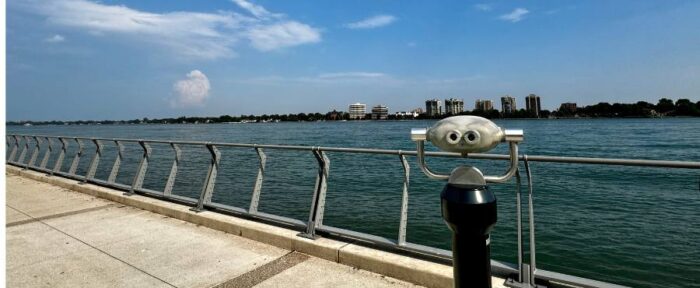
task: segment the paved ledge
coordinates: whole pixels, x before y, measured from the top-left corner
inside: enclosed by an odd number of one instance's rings
[[[195,213],[186,206],[139,195],[124,196],[123,192],[90,184],[80,184],[73,180],[9,166],[7,170],[7,247],[8,254],[7,285],[13,287],[99,286],[228,287],[411,287],[417,284],[430,287],[452,287],[452,267],[326,238],[311,240],[296,236],[296,231],[207,211]],[[502,287],[503,279],[493,278],[494,287]],[[299,261],[307,255],[313,257]]]

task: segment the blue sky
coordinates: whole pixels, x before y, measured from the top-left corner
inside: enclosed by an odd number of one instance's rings
[[[563,102],[576,102],[582,105],[609,102],[654,101],[662,97],[700,99],[700,1],[500,1],[496,2],[436,1],[276,1],[261,0],[177,1],[56,1],[18,1],[7,2],[7,120],[49,120],[158,118],[162,117],[319,112],[346,110],[349,103],[385,104],[393,111],[402,111],[424,106],[425,98],[463,98],[467,109],[473,109],[475,99],[497,100],[506,93],[517,98],[519,107],[528,93],[540,94],[544,108],[555,109]]]

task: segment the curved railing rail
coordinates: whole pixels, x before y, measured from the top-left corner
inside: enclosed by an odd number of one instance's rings
[[[404,252],[441,262],[451,262],[451,251],[407,242],[406,233],[408,210],[410,171],[406,156],[417,156],[416,151],[358,148],[230,143],[218,142],[99,138],[16,134],[7,136],[8,156],[6,160],[9,164],[38,171],[126,191],[126,195],[137,193],[190,205],[195,212],[210,209],[300,230],[300,236],[314,239],[317,233],[347,239],[359,240],[367,244],[385,249]],[[400,161],[404,172],[399,234],[396,240],[360,232],[324,225],[323,220],[330,161],[328,152],[394,155]],[[308,151],[313,155],[318,164],[314,189],[307,221],[257,211],[266,167],[266,150],[285,150]],[[211,202],[221,160],[220,147],[250,148],[256,152],[258,160],[257,174],[248,209]],[[172,194],[182,155],[181,146],[205,146],[211,157],[200,195],[197,199]],[[700,162],[629,159],[596,158],[519,155],[519,160],[526,162],[548,162],[690,169],[700,169]],[[169,144],[175,156],[163,191],[143,188],[143,183],[152,155],[151,144]],[[137,143],[141,148],[142,154],[130,186],[116,182],[124,155],[124,143]],[[612,284],[544,270],[536,270],[535,278],[583,287],[620,287]],[[520,218],[518,214],[518,235],[519,261],[517,265],[492,260],[493,273],[499,276],[520,275],[518,282],[535,280],[522,278],[523,267],[528,268],[534,274],[534,257],[530,266],[523,266]],[[106,181],[94,177],[104,151],[103,142],[113,142],[117,147],[116,156]],[[91,159],[85,175],[77,175],[78,165],[86,150],[85,142],[93,144]],[[510,160],[509,155],[487,154],[468,154],[467,158],[493,160]],[[443,152],[425,152],[427,157],[446,157],[465,158],[463,154]],[[534,223],[530,222],[530,248],[534,249]],[[48,162],[54,150],[59,151],[55,162],[51,168]],[[77,149],[73,155],[67,155],[70,142],[77,144]],[[530,188],[528,208],[531,216],[533,211]],[[66,157],[73,157],[66,171],[64,164]],[[54,141],[60,144],[60,148],[54,148]],[[518,209],[520,209],[520,197],[518,193]],[[518,186],[521,178],[517,174]]]

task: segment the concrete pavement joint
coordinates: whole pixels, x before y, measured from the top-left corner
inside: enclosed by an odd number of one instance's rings
[[[276,275],[309,259],[310,256],[297,252],[293,251],[280,257],[257,268],[232,279],[212,287],[215,288],[251,288]]]
[[[346,243],[337,249],[336,253],[336,257],[337,261],[336,262],[340,263],[340,251],[345,247],[355,242],[353,241],[354,242],[350,242]]]
[[[119,204],[108,204],[106,205],[89,208],[61,213],[50,215],[28,219],[9,223],[6,224],[6,228],[26,224],[36,222],[41,220],[45,220],[57,218],[74,215],[94,211],[104,209],[116,206]],[[16,208],[9,205],[5,205],[17,211],[30,217],[32,217]]]
[[[33,222],[38,222],[45,225],[50,228],[71,238],[83,244],[104,254],[111,258],[112,258],[149,276],[162,282],[167,285],[176,288],[178,287],[170,283],[131,264],[125,261],[110,254],[105,251],[86,242],[53,226],[43,221],[38,218],[35,218],[28,214],[16,208],[12,207],[8,205],[8,207],[12,208],[28,217],[35,221]],[[112,205],[117,205],[115,204],[109,204]],[[103,208],[104,206],[99,206]],[[106,206],[110,205],[105,205]]]

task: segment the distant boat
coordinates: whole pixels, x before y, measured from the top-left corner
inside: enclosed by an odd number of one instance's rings
[[[22,125],[24,126],[28,126],[26,127],[31,126],[33,125],[30,123],[26,123],[24,124]]]

